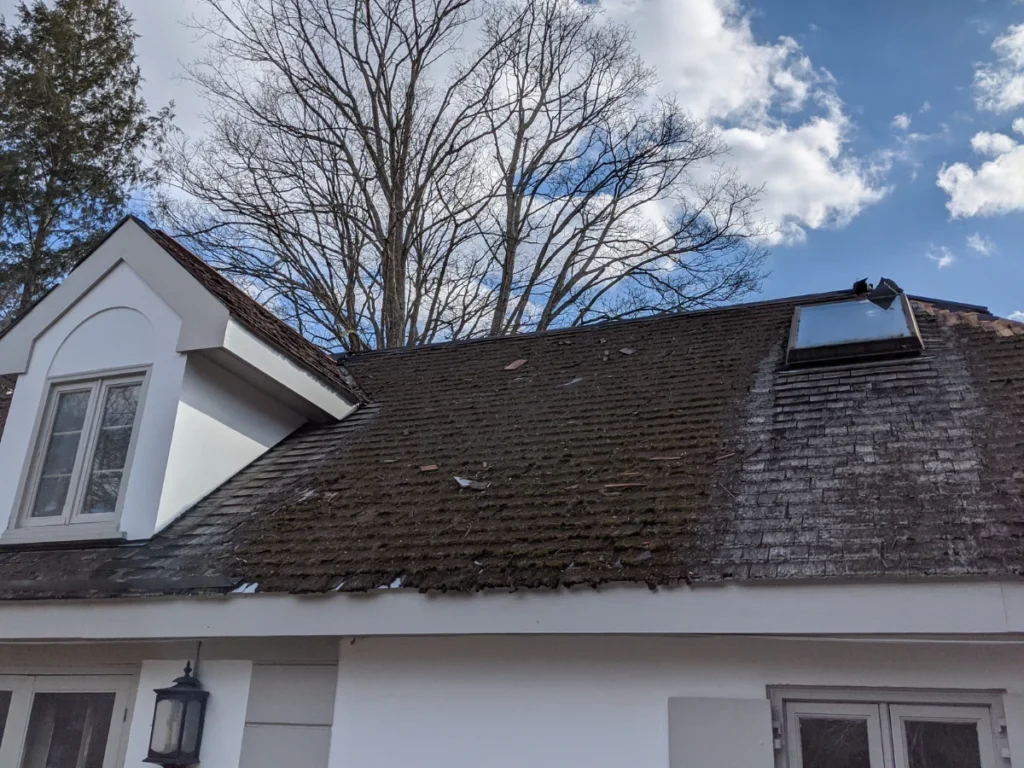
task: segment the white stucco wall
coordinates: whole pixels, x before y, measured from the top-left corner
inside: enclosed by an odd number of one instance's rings
[[[163,527],[304,423],[304,418],[215,363],[198,354],[189,356],[177,411],[164,488],[157,519],[157,531]]]
[[[30,456],[29,450],[42,414],[50,377],[92,373],[134,367],[149,369],[149,378],[133,461],[128,476],[121,527],[131,539],[152,535],[185,367],[185,355],[176,352],[182,319],[126,263],[120,263],[43,333],[34,343],[27,371],[19,377],[0,447],[0,531],[6,530],[20,498]]]
[[[204,661],[199,669],[204,688],[210,691],[201,747],[201,765],[210,768],[238,768],[240,759],[249,689],[253,664],[246,660]],[[155,702],[155,689],[169,686],[174,678],[181,676],[185,663],[185,659],[172,661],[143,661],[134,708],[129,718],[129,733],[124,768],[144,768],[149,764],[142,762],[147,754]]]
[[[913,687],[922,688],[1009,689],[1014,695],[1024,691],[1024,646],[1015,643],[985,644],[817,641],[758,638],[480,637],[472,638],[367,638],[341,642],[330,768],[391,768],[408,764],[430,768],[563,768],[567,766],[668,768],[668,698],[689,697],[765,699],[768,685]],[[1011,745],[1024,731],[1020,708],[1007,713]]]

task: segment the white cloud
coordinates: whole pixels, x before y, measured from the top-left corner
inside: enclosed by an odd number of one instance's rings
[[[912,119],[910,115],[906,113],[902,113],[895,116],[892,120],[892,126],[898,129],[905,131],[909,129]]]
[[[732,149],[731,158],[752,179],[767,179],[768,191],[761,205],[762,213],[779,228],[776,242],[798,242],[806,239],[806,230],[845,225],[867,205],[881,199],[887,191],[872,184],[871,173],[863,164],[842,156],[845,122],[838,114],[831,117],[815,118],[795,128],[780,125],[774,129],[731,128],[724,132],[724,138]]]
[[[1024,118],[1018,118],[1013,121],[1012,126],[1012,130],[1017,133],[1024,135]]]
[[[657,70],[665,92],[674,91],[687,110],[720,126],[732,150],[729,160],[739,168],[748,182],[766,187],[761,202],[762,213],[779,231],[778,241],[791,242],[803,240],[808,229],[844,225],[865,208],[883,198],[888,191],[880,179],[886,165],[853,156],[847,145],[852,125],[835,90],[834,80],[828,72],[814,66],[795,40],[787,36],[763,44],[754,37],[748,13],[738,0],[605,0],[602,4],[609,18],[627,22],[635,31],[637,48]],[[809,110],[811,115],[796,116],[798,110]]]
[[[1020,322],[1024,323],[1024,311],[1015,311],[1009,315],[1008,319],[1013,321]]]
[[[1024,24],[1010,26],[1007,31],[993,42],[992,48],[997,55],[995,62],[980,65],[976,68],[974,78],[975,98],[978,108],[999,112],[1004,112],[1024,105]]]
[[[733,147],[730,162],[740,167],[749,183],[766,186],[760,209],[788,242],[802,240],[808,230],[845,224],[888,192],[880,177],[886,169],[886,158],[870,162],[851,153],[847,142],[854,127],[835,91],[835,81],[826,70],[816,67],[793,37],[761,41],[753,34],[749,9],[738,0],[602,0],[605,17],[629,24],[636,34],[636,47],[656,69],[665,92],[678,92],[680,103],[695,115],[718,124]],[[152,109],[173,98],[177,104],[178,124],[188,135],[198,135],[205,127],[199,116],[202,106],[191,85],[180,80],[181,64],[202,55],[202,44],[180,23],[204,9],[200,0],[125,0],[125,7],[136,17],[138,59],[145,79],[144,93]],[[0,0],[0,13],[14,1]]]
[[[937,267],[941,269],[951,266],[956,260],[955,254],[948,248],[944,246],[938,246],[930,245],[926,255],[928,259],[936,263]]]
[[[920,109],[920,113],[926,113],[928,112],[933,108],[929,101],[925,101],[922,105]]]
[[[994,243],[991,239],[984,236],[979,233],[975,233],[968,236],[966,240],[967,247],[972,250],[983,256],[988,256],[995,252],[996,248]]]
[[[940,168],[937,184],[949,197],[946,206],[953,218],[996,215],[1024,209],[1024,146],[1015,143],[1012,148],[984,163],[976,170],[962,162]]]
[[[980,154],[992,157],[1004,154],[1012,150],[1017,146],[1017,142],[1009,136],[1003,134],[986,132],[980,132],[975,134],[971,141],[972,150]]]

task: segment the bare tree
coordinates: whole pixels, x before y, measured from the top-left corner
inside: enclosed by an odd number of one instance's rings
[[[201,204],[164,210],[228,271],[268,289],[299,318],[305,318],[308,332],[332,337],[344,348],[403,345],[430,339],[443,331],[462,334],[461,307],[474,304],[479,277],[461,252],[483,195],[474,193],[473,155],[485,126],[478,114],[491,95],[485,86],[467,100],[463,82],[491,52],[483,49],[441,87],[435,75],[456,56],[462,30],[473,18],[467,7],[473,0],[205,0],[214,18],[203,27],[212,42],[210,56],[192,67],[189,74],[211,101],[211,134],[199,143],[179,142],[167,157],[182,190]]]
[[[499,334],[708,305],[731,299],[758,288],[763,253],[752,240],[761,230],[754,216],[756,192],[717,164],[725,150],[713,129],[687,116],[673,101],[651,101],[655,75],[633,50],[630,32],[622,25],[596,23],[597,6],[559,0],[510,0],[493,6],[483,36],[503,69],[498,103],[482,114],[492,122],[488,134],[497,177],[494,200],[480,229],[500,277],[490,331]],[[481,79],[478,90],[495,94],[493,87]]]
[[[216,264],[257,291],[306,334],[328,346],[350,351],[488,334],[505,334],[724,302],[758,288],[764,254],[757,245],[756,194],[720,165],[725,150],[714,131],[669,101],[653,100],[654,74],[638,59],[626,28],[597,22],[596,7],[558,0],[311,0],[206,0],[215,21],[204,26],[212,42],[210,57],[191,68],[191,76],[211,100],[211,131],[202,142],[179,141],[166,160],[189,202],[165,206],[162,214]]]

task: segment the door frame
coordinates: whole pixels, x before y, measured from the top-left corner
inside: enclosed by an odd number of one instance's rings
[[[861,720],[867,723],[868,740],[871,768],[884,768],[886,744],[883,733],[883,725],[879,707],[875,704],[790,701],[785,704],[788,743],[794,745],[800,744],[800,721],[810,719],[849,720]],[[790,764],[795,768],[803,768],[803,760],[802,749],[794,749]]]
[[[130,723],[130,709],[133,705],[137,684],[137,676],[130,674],[61,674],[50,671],[44,674],[10,674],[0,675],[0,689],[13,691],[11,706],[0,751],[0,766],[20,766],[34,697],[38,693],[114,693],[115,697],[104,755],[103,768],[119,768],[123,763]]]
[[[964,707],[933,705],[921,705],[891,704],[889,708],[892,735],[894,744],[894,768],[908,768],[907,759],[906,733],[903,724],[904,720],[974,724],[978,735],[979,752],[981,768],[996,768],[997,764],[991,736],[992,732],[991,713],[987,707]]]

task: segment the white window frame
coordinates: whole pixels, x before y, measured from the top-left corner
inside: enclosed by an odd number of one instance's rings
[[[113,693],[115,697],[104,757],[103,768],[115,768],[122,763],[128,732],[128,712],[136,681],[132,675],[0,675],[0,689],[13,692],[3,740],[0,744],[0,766],[21,766],[33,701],[36,693]]]
[[[894,744],[894,768],[908,768],[905,757],[906,753],[906,732],[903,726],[904,720],[921,721],[931,721],[974,724],[978,731],[978,739],[981,764],[981,768],[997,768],[992,732],[991,714],[987,707],[967,707],[893,704],[889,706]]]
[[[136,448],[149,380],[149,369],[133,369],[109,371],[50,379],[41,414],[36,427],[33,447],[17,515],[12,517],[13,524],[3,537],[5,542],[23,538],[29,541],[100,538],[116,538],[125,495]],[[114,513],[81,515],[95,451],[97,446],[106,394],[110,388],[134,383],[140,385],[139,399]],[[80,441],[62,515],[45,518],[32,518],[31,512],[38,493],[46,450],[49,444],[59,396],[64,392],[88,391],[90,396]]]
[[[997,755],[1009,755],[1002,698],[1005,692],[907,689],[831,688],[803,688],[787,686],[769,686],[776,740],[776,768],[802,768],[800,749],[799,720],[808,717],[867,720],[872,768],[906,768],[904,720],[932,720],[942,722],[973,722],[977,724],[982,768],[1001,768],[1006,762],[995,759]]]
[[[795,745],[800,743],[800,721],[808,719],[826,719],[861,720],[866,721],[872,766],[883,766],[885,762],[884,740],[882,736],[880,711],[878,706],[873,704],[795,701],[787,701],[785,705],[786,717],[786,742]],[[795,768],[803,768],[802,753],[795,749],[789,764]]]

